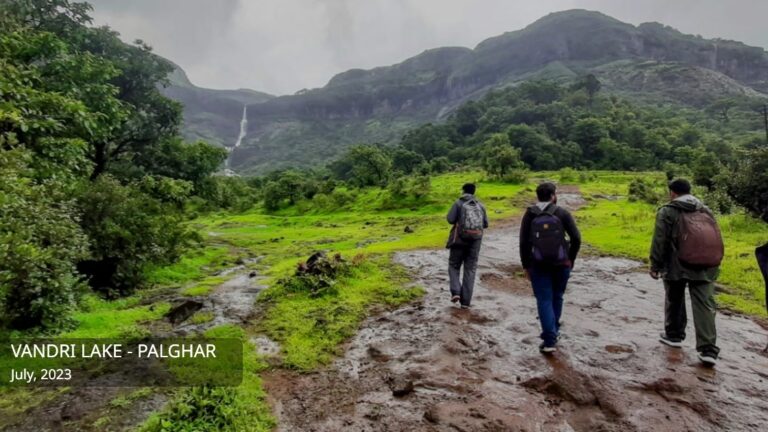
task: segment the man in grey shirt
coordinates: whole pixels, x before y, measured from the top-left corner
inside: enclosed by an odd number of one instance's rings
[[[473,291],[475,276],[482,239],[483,231],[488,228],[488,220],[485,208],[475,197],[476,185],[468,183],[462,186],[463,194],[452,206],[447,216],[448,223],[452,225],[450,236],[446,247],[450,249],[449,262],[449,272],[451,296],[451,302],[460,302],[462,309],[466,309],[470,307]],[[460,274],[462,266],[464,270],[463,279]]]

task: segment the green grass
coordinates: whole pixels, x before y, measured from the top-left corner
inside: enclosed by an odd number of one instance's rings
[[[206,247],[197,248],[184,255],[178,262],[172,265],[151,270],[148,278],[150,283],[163,286],[178,285],[191,281],[202,278],[214,270],[225,268],[233,259],[232,255],[233,253],[229,248],[218,245],[214,245],[210,242]]]
[[[188,296],[203,296],[209,294],[216,286],[220,285],[225,282],[228,278],[221,276],[211,276],[201,280],[193,283],[189,286],[181,290],[181,294]]]
[[[726,246],[726,251],[718,282],[726,287],[728,292],[719,294],[718,301],[723,305],[738,312],[761,317],[766,317],[764,284],[754,257],[754,248],[768,241],[768,226],[749,216],[740,213],[718,217]],[[655,220],[656,206],[642,202],[629,202],[625,196],[615,201],[593,197],[587,206],[581,209],[577,214],[584,241],[603,253],[633,258],[647,263]],[[594,194],[617,195],[626,195],[629,182],[639,174],[623,174],[611,173],[598,175],[598,180],[581,185],[582,192],[588,197]],[[659,173],[642,173],[656,181],[664,177]]]
[[[212,312],[196,312],[191,318],[190,316],[189,322],[192,324],[202,324],[210,322],[215,318],[215,314]]]
[[[369,308],[375,304],[395,306],[408,302],[422,295],[423,291],[416,288],[407,288],[408,280],[405,271],[392,263],[388,256],[378,256],[356,264],[349,274],[338,280],[333,293],[314,298],[308,293],[284,293],[278,284],[263,293],[262,300],[270,305],[260,327],[271,338],[281,343],[283,354],[283,363],[286,367],[306,371],[328,362],[339,353],[340,344],[355,333],[360,323],[366,316]]]
[[[60,338],[124,338],[146,336],[148,332],[143,323],[161,319],[170,308],[168,303],[162,302],[149,305],[139,305],[141,298],[138,295],[111,301],[103,300],[95,296],[89,296],[84,299],[84,308],[73,315],[78,326],[73,330],[56,336]]]
[[[265,432],[273,430],[276,424],[262,386],[260,373],[268,367],[257,354],[254,346],[249,342],[245,330],[236,326],[228,325],[209,330],[204,336],[215,338],[237,338],[242,340],[244,345],[243,381],[239,387],[194,387],[180,389],[170,404],[164,411],[152,414],[138,430],[144,432],[169,432],[204,431],[213,430],[225,432]]]

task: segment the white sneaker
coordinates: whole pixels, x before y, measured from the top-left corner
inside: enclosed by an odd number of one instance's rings
[[[681,348],[682,346],[682,341],[678,339],[674,339],[667,337],[665,333],[661,333],[659,339],[660,342],[674,348]]]
[[[710,367],[714,367],[717,363],[717,356],[709,353],[700,352],[699,354],[698,352],[698,359],[706,366]]]

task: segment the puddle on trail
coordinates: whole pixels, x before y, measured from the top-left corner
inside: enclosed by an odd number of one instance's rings
[[[527,281],[521,278],[517,248],[517,226],[506,226],[485,235],[472,310],[463,312],[450,304],[447,288],[447,250],[416,251],[397,254],[395,260],[411,269],[427,292],[422,301],[367,320],[347,347],[346,354],[326,370],[306,376],[283,371],[267,375],[265,381],[282,431],[646,431],[676,431],[763,430],[768,421],[768,358],[757,349],[765,345],[767,332],[748,318],[718,314],[719,344],[723,350],[717,370],[700,367],[695,354],[692,321],[682,351],[669,348],[656,342],[663,325],[663,286],[636,270],[641,264],[627,259],[605,258],[578,259],[566,296],[560,351],[550,358],[538,353],[539,331],[535,302]]]

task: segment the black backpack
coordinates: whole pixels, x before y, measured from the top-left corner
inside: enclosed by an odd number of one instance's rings
[[[568,247],[562,222],[555,214],[558,208],[555,204],[551,204],[542,211],[538,206],[532,206],[529,210],[533,213],[534,217],[531,223],[531,239],[533,260],[538,264],[555,265],[559,265],[565,263],[568,259]]]

